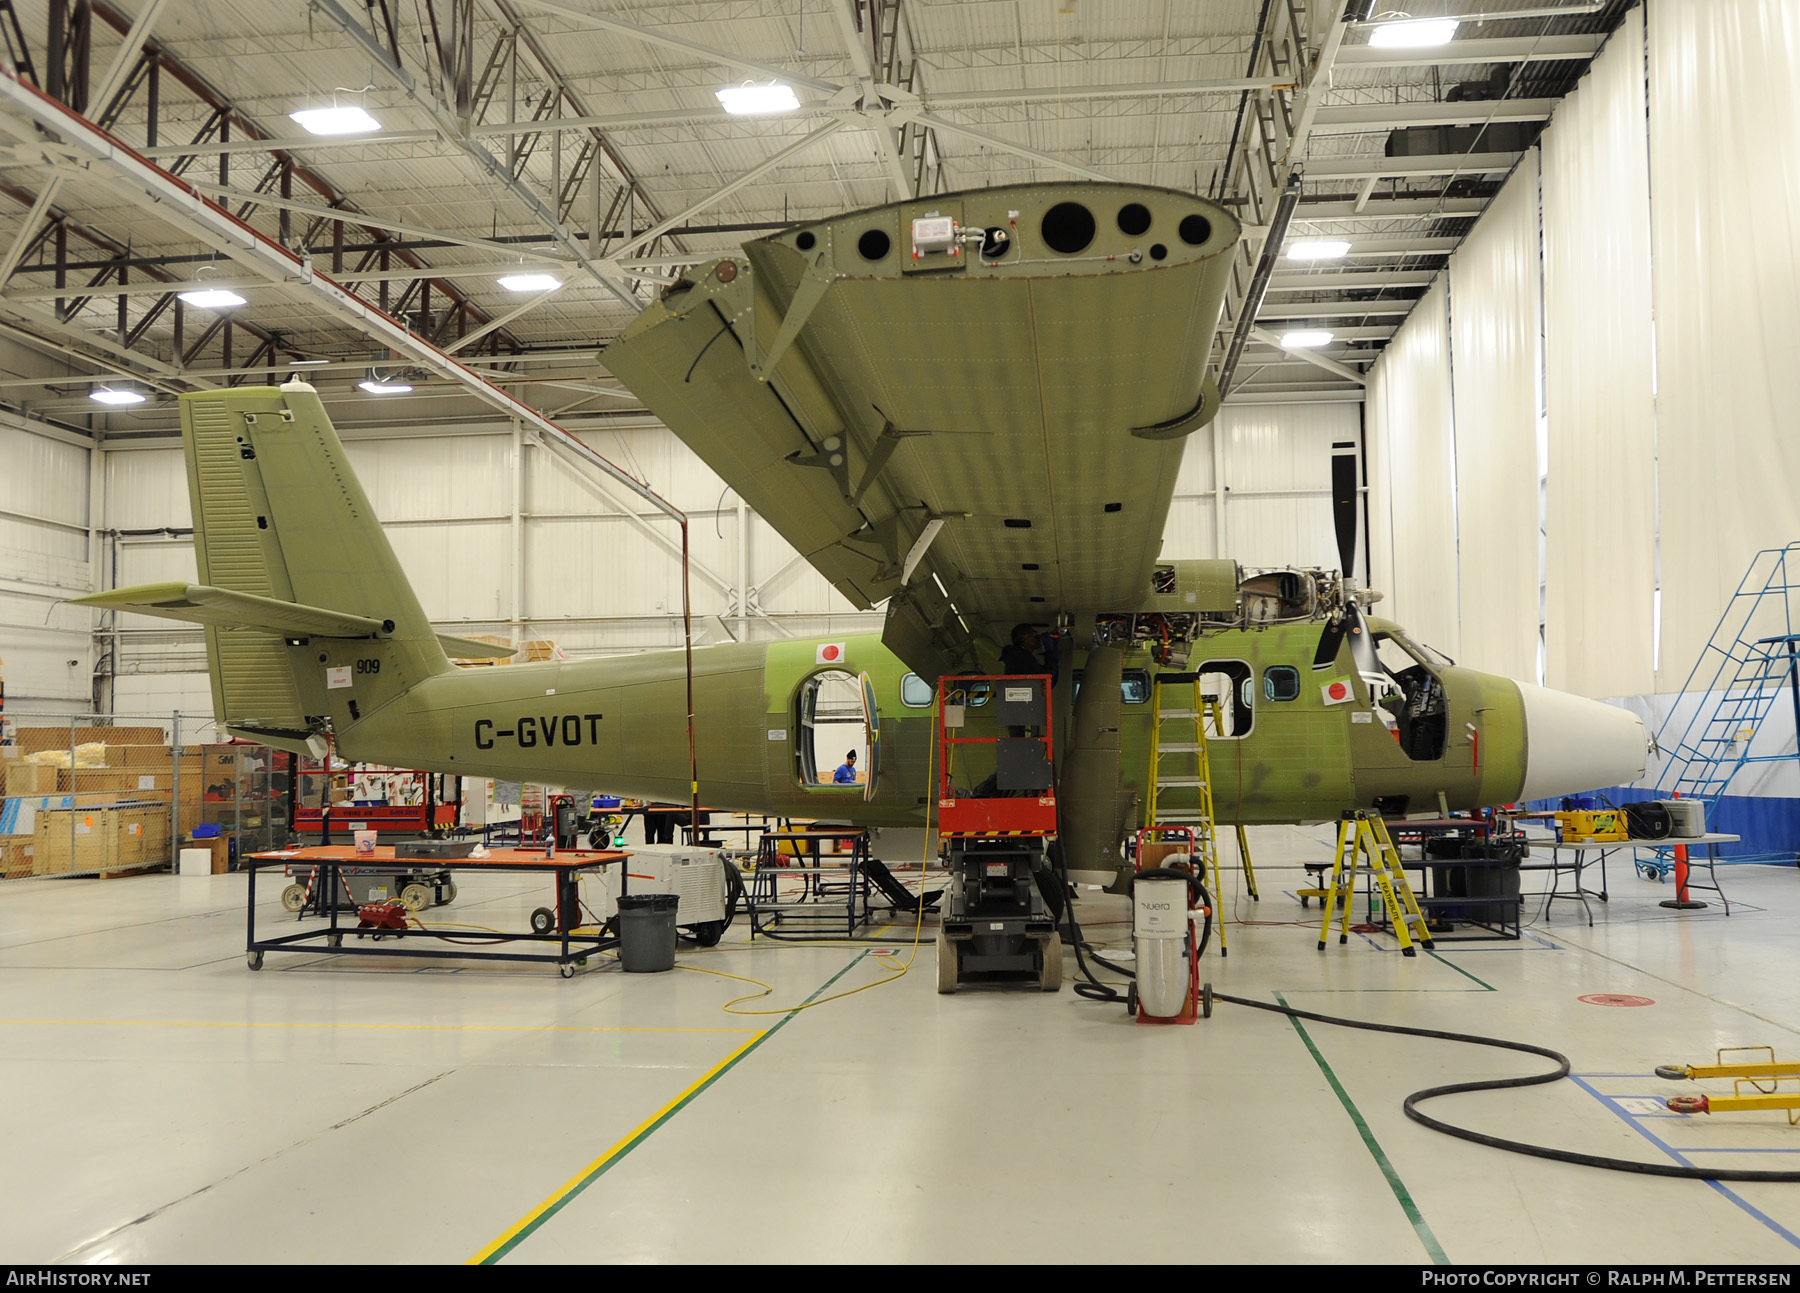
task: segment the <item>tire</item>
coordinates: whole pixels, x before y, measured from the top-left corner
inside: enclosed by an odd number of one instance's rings
[[[287,912],[298,913],[303,909],[306,899],[306,888],[296,882],[285,887],[281,895],[281,905]]]
[[[572,979],[576,971],[576,966],[570,962],[562,962],[559,967],[560,975],[565,979]]]
[[[412,883],[407,885],[401,890],[400,899],[411,913],[419,913],[431,905],[432,897],[431,891],[424,884]]]
[[[1208,982],[1202,985],[1201,1000],[1202,1017],[1210,1018],[1213,1012],[1214,996],[1212,985]]]
[[[437,888],[435,895],[437,905],[448,905],[454,901],[457,895],[457,887],[453,881],[446,881]]]
[[[1135,982],[1128,984],[1128,990],[1126,998],[1126,1005],[1128,1016],[1136,1018],[1138,1011],[1137,991]]]
[[[690,932],[697,945],[701,947],[712,947],[718,944],[725,930],[725,921],[709,921],[699,923],[690,927]]]
[[[342,947],[343,937],[342,933],[332,933],[327,935],[327,946],[333,948]]]
[[[940,928],[936,941],[937,963],[937,989],[940,994],[954,994],[958,987],[959,956],[955,945],[951,943]]]
[[[259,971],[264,965],[264,953],[258,950],[248,952],[246,956],[246,962],[249,969],[253,971]]]
[[[1060,937],[1054,934],[1042,941],[1042,970],[1040,982],[1040,989],[1045,992],[1056,992],[1060,990],[1063,976],[1063,951]]]
[[[534,933],[542,935],[552,932],[556,923],[555,913],[548,908],[540,907],[532,912],[530,919],[530,924]]]
[[[597,851],[604,850],[610,847],[611,839],[608,833],[599,829],[590,832],[588,836],[588,843],[590,848]]]

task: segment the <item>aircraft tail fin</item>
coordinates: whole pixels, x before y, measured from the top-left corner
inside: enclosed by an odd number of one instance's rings
[[[204,624],[216,722],[234,734],[290,750],[307,750],[327,730],[341,732],[430,676],[453,669],[446,648],[463,657],[477,644],[439,639],[418,603],[314,389],[302,381],[275,388],[235,388],[182,395],[181,414],[194,526],[198,582],[140,586],[75,599],[84,604]]]

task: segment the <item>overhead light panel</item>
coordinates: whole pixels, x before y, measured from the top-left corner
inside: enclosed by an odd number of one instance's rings
[[[560,281],[552,275],[541,273],[523,273],[505,276],[498,279],[499,286],[514,292],[550,291],[561,287]]]
[[[246,299],[234,292],[226,289],[200,289],[179,294],[179,299],[188,304],[207,309],[219,309],[245,305]]]
[[[1343,240],[1315,239],[1306,239],[1290,243],[1287,249],[1287,259],[1299,261],[1312,261],[1343,258],[1351,250],[1351,243]]]
[[[1445,45],[1451,41],[1459,25],[1455,17],[1417,20],[1383,22],[1372,26],[1369,42],[1371,46],[1381,48],[1421,48]]]
[[[290,118],[311,134],[320,135],[347,135],[373,132],[380,128],[380,123],[361,107],[353,105],[335,105],[300,110],[290,114]]]
[[[126,389],[112,389],[103,387],[90,392],[90,399],[107,405],[131,405],[145,402],[147,397],[138,391]]]
[[[716,91],[716,96],[727,113],[734,115],[763,115],[797,110],[800,105],[793,89],[788,85],[776,83],[767,85],[741,85],[722,88]]]
[[[379,395],[410,393],[413,389],[412,385],[401,383],[390,383],[371,380],[364,380],[359,383],[359,387],[366,392]]]
[[[1326,330],[1297,330],[1282,334],[1279,345],[1284,349],[1307,349],[1324,347],[1330,343],[1334,334]]]

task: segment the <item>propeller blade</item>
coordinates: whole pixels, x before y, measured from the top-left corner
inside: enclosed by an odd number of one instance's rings
[[[1332,503],[1334,522],[1341,571],[1347,578],[1354,577],[1357,541],[1358,485],[1357,459],[1354,453],[1339,453],[1332,456]]]
[[[1345,619],[1348,623],[1352,657],[1358,673],[1367,681],[1384,679],[1387,675],[1380,665],[1367,621],[1360,604],[1354,602],[1345,610]]]
[[[1347,616],[1339,616],[1327,622],[1321,634],[1311,668],[1316,672],[1327,670],[1334,667],[1347,628]]]

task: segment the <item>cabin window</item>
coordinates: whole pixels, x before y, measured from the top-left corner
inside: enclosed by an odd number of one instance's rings
[[[832,785],[835,770],[846,761],[846,751],[857,750],[859,766],[867,760],[861,687],[856,675],[842,670],[828,670],[812,675],[802,684],[796,699],[794,752],[798,779],[805,785]],[[866,768],[857,767],[858,785],[866,778]]]
[[[1300,679],[1298,669],[1292,666],[1278,665],[1264,668],[1264,694],[1267,699],[1274,702],[1292,702],[1300,696]]]
[[[910,672],[904,675],[901,684],[901,698],[903,705],[913,708],[927,708],[933,706],[935,701],[935,688],[916,674]]]
[[[1255,678],[1253,669],[1246,662],[1234,660],[1205,661],[1196,671],[1204,704],[1207,710],[1205,728],[1208,739],[1242,739],[1250,734],[1254,721]]]
[[[992,682],[985,680],[963,683],[954,683],[947,691],[946,699],[953,704],[963,704],[970,708],[978,708],[989,703],[993,693]]]
[[[1139,705],[1147,703],[1150,699],[1151,683],[1148,671],[1139,669],[1124,670],[1121,679],[1121,698],[1125,705]],[[1074,690],[1072,696],[1079,697],[1084,674],[1083,670],[1075,670],[1072,676]]]

